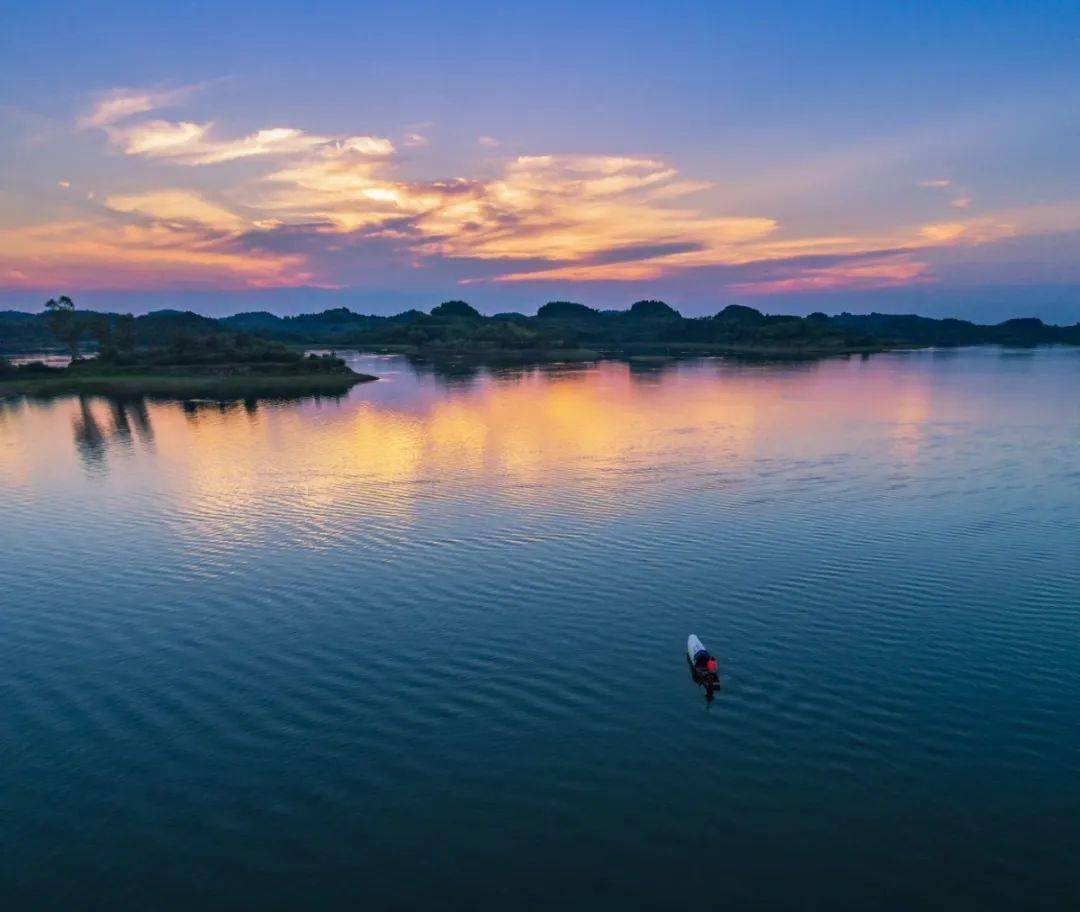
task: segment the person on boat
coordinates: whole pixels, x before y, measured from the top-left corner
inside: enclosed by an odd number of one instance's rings
[[[701,675],[717,675],[718,671],[718,661],[705,650],[703,649],[694,655],[694,666],[697,673]]]

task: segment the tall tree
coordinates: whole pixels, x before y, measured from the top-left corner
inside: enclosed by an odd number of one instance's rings
[[[79,340],[82,333],[82,327],[75,312],[75,307],[71,298],[63,294],[57,299],[51,299],[46,302],[46,322],[55,338],[67,348],[73,360],[79,358]]]

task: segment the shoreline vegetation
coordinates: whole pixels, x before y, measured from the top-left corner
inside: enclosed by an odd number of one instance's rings
[[[353,349],[378,353],[398,353],[435,364],[508,365],[587,362],[613,358],[644,365],[685,357],[721,356],[774,360],[869,354],[900,348],[993,344],[1024,347],[1045,344],[1080,345],[1080,325],[1053,326],[1031,317],[990,325],[909,315],[815,313],[805,317],[766,314],[743,305],[730,305],[711,317],[686,318],[661,300],[638,301],[627,310],[599,311],[578,303],[558,301],[543,305],[534,317],[512,312],[485,317],[464,301],[445,301],[427,314],[414,309],[394,316],[363,315],[341,308],[291,317],[253,311],[217,319],[169,309],[138,316],[77,310],[69,297],[48,301],[44,313],[0,312],[0,353],[62,347],[73,359],[68,367],[49,367],[40,363],[14,365],[0,356],[0,396],[75,393],[223,399],[345,393],[353,384],[377,378],[355,372],[334,355],[303,355],[301,348]],[[92,346],[97,357],[82,358],[83,346]]]
[[[16,369],[15,376],[6,376],[0,370],[0,398],[16,396],[45,397],[76,394],[121,397],[142,397],[185,400],[191,399],[230,400],[255,398],[297,398],[315,395],[342,396],[357,383],[378,379],[373,376],[351,372],[351,377],[341,373],[251,374],[198,373],[193,369],[170,373],[143,371],[76,371],[71,369],[53,368],[48,375]]]
[[[377,378],[355,372],[334,355],[303,354],[279,342],[257,338],[241,330],[196,334],[178,328],[163,345],[138,345],[138,321],[130,316],[78,313],[69,298],[49,302],[43,318],[55,340],[63,344],[72,360],[66,367],[53,367],[38,361],[18,365],[0,358],[0,397],[77,394],[192,399],[288,398],[310,395],[343,395],[355,384]],[[96,357],[82,358],[81,346],[88,332],[96,346]]]

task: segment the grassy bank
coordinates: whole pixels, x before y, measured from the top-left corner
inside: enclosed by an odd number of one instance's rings
[[[25,395],[39,397],[70,394],[137,396],[183,399],[201,398],[226,399],[344,394],[355,384],[376,379],[370,375],[353,373],[349,375],[337,374],[290,375],[239,375],[235,376],[182,374],[114,374],[104,373],[87,375],[39,376],[0,381],[0,397]]]
[[[304,355],[290,351],[279,344],[247,339],[226,340],[207,337],[195,340],[181,340],[182,344],[163,349],[122,352],[110,350],[93,359],[75,359],[68,367],[51,367],[39,362],[19,365],[0,360],[0,396],[45,396],[69,394],[90,394],[188,399],[197,398],[224,399],[344,394],[355,384],[377,378],[352,371],[341,359],[331,356]]]

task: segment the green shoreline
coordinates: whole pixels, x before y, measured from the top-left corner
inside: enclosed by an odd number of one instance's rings
[[[355,384],[377,380],[376,376],[351,372],[347,374],[339,373],[253,376],[249,375],[167,374],[90,374],[59,376],[37,376],[0,381],[0,399],[21,396],[103,395],[110,396],[142,396],[175,399],[207,398],[225,400],[251,398],[300,397],[311,395],[345,395]]]
[[[99,372],[83,369],[75,372],[63,369],[0,381],[0,399],[22,396],[44,397],[68,395],[143,396],[182,400],[198,398],[226,400],[281,397],[296,398],[312,395],[344,395],[356,384],[378,380],[377,376],[351,371],[267,374],[212,372],[187,373],[163,371],[147,372],[129,371]],[[816,347],[806,346],[726,345],[682,343],[669,345],[629,345],[614,349],[573,348],[541,350],[399,345],[349,346],[350,350],[374,354],[398,354],[416,361],[440,365],[466,365],[472,367],[498,367],[595,363],[601,361],[621,361],[632,366],[658,366],[680,360],[705,357],[728,357],[749,361],[812,360],[879,353],[892,349],[889,345]],[[294,350],[311,346],[288,346]]]

